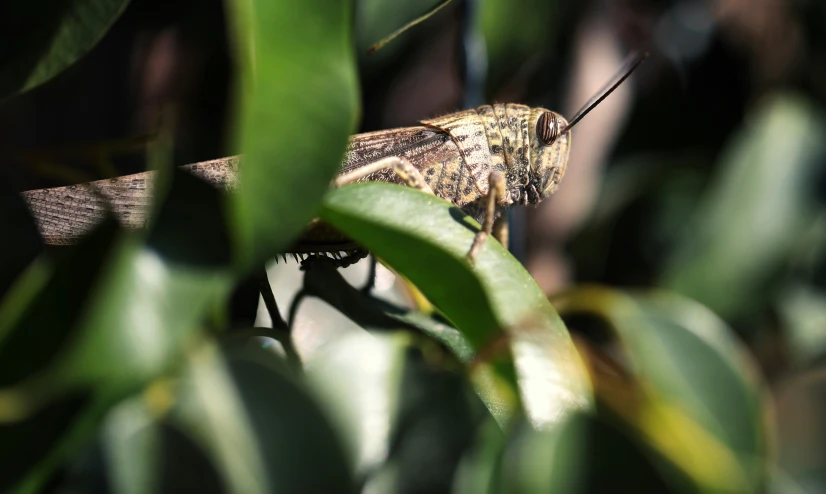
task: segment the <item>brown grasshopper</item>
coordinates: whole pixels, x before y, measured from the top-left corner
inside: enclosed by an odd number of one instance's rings
[[[648,55],[631,57],[616,76],[569,121],[552,111],[515,104],[494,104],[422,121],[422,126],[395,129],[359,134],[351,137],[335,185],[339,187],[362,181],[379,181],[401,183],[438,196],[460,207],[483,224],[467,255],[471,261],[492,231],[494,220],[503,209],[515,204],[537,204],[556,190],[566,170],[571,143],[571,129],[635,70]],[[27,191],[22,194],[28,203],[46,243],[58,245],[71,244],[88,231],[110,210],[127,228],[144,226],[152,199],[153,171],[118,178],[56,188]],[[304,234],[288,251],[297,257],[344,254],[344,264],[363,257],[364,251],[356,244],[325,224],[315,220]],[[191,172],[218,186],[233,189],[236,185],[237,156],[184,166]]]

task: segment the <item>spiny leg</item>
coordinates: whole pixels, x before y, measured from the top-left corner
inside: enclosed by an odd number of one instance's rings
[[[400,157],[387,157],[373,163],[366,165],[348,173],[343,174],[337,177],[334,183],[335,187],[340,187],[353,183],[374,173],[387,169],[392,169],[397,176],[408,186],[430,194],[435,194],[426,182],[418,169],[413,166],[408,160]]]
[[[504,177],[499,171],[493,171],[489,177],[489,189],[484,213],[483,228],[476,235],[467,256],[468,261],[472,263],[475,259],[485,240],[492,233],[496,209],[496,204],[504,199],[506,194]]]

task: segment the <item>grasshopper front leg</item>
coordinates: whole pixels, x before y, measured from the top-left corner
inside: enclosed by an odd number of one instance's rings
[[[420,171],[407,160],[401,157],[388,157],[339,176],[335,181],[334,186],[341,187],[353,183],[374,173],[390,168],[407,186],[435,195],[432,189],[426,182]],[[496,204],[504,200],[506,193],[504,176],[499,172],[495,171],[490,174],[489,181],[490,189],[487,195],[486,206],[482,230],[477,233],[466,257],[472,264],[487,237],[492,234],[496,209]],[[506,242],[505,236],[507,231],[506,227],[498,229],[496,237],[502,242]]]
[[[489,190],[486,199],[482,230],[477,233],[466,257],[469,262],[473,263],[478,253],[488,236],[492,234],[493,230],[496,210],[496,204],[504,200],[506,195],[505,182],[503,175],[497,171],[493,171],[489,176]],[[507,228],[499,228],[496,232],[500,235],[506,235]],[[497,238],[505,245],[506,240],[502,238]],[[500,226],[504,225],[503,222]]]

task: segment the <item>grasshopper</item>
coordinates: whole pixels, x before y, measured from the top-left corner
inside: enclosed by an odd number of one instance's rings
[[[644,54],[629,58],[618,74],[568,121],[556,112],[517,104],[494,104],[422,121],[420,126],[395,129],[359,134],[351,137],[334,186],[339,187],[362,181],[380,181],[404,184],[438,196],[461,208],[483,225],[468,251],[468,258],[472,261],[487,237],[492,234],[494,221],[509,206],[517,204],[537,204],[554,192],[565,174],[571,145],[571,129],[629,76],[648,55]],[[145,224],[152,197],[153,171],[118,178],[56,188],[32,190],[23,193],[47,244],[62,245],[73,243],[88,231],[110,211],[127,227],[139,227]],[[345,265],[367,255],[359,246],[325,224],[315,220],[304,234],[288,251],[297,257],[333,255]],[[233,157],[184,166],[187,170],[217,186],[232,189],[238,185],[236,175],[239,158]]]

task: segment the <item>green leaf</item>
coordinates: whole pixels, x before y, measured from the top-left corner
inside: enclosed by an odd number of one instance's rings
[[[393,492],[448,492],[452,486],[459,462],[474,441],[477,429],[490,415],[467,381],[461,368],[452,359],[444,358],[441,350],[427,344],[407,350],[400,385],[397,389],[399,397],[397,422],[391,438],[389,458],[384,470],[376,475],[380,483],[391,482],[394,486]]]
[[[8,422],[0,421],[0,459],[4,467],[0,470],[0,491],[7,492],[30,474],[37,465],[55,449],[56,444],[62,441],[64,437],[76,424],[82,414],[87,412],[90,399],[89,392],[77,391],[61,398],[21,420]],[[46,471],[42,468],[40,474],[29,480],[29,484],[34,485],[44,480]],[[7,395],[2,398],[13,398]]]
[[[321,198],[339,167],[348,137],[354,130],[358,105],[357,87],[350,29],[352,6],[350,1],[313,0],[301,2],[277,2],[262,0],[230,0],[228,4],[234,27],[234,42],[241,67],[241,111],[238,138],[244,158],[240,171],[240,191],[232,196],[232,224],[235,229],[238,263],[247,268],[273,257],[304,229],[317,211]]]
[[[220,306],[232,285],[233,277],[228,268],[209,270],[172,262],[161,254],[168,230],[159,227],[151,236],[158,250],[145,247],[141,233],[123,232],[120,236],[115,223],[108,221],[79,245],[41,257],[23,274],[0,308],[0,424],[13,427],[22,420],[28,420],[67,395],[82,390],[89,394],[89,404],[63,432],[62,436],[52,438],[28,471],[21,471],[22,486],[32,490],[66,457],[88,441],[104,415],[113,404],[174,367],[183,353],[183,348],[199,331],[206,312]],[[217,200],[214,195],[202,195],[205,189],[182,186],[173,183],[168,207],[161,208],[158,225],[166,223],[165,216],[173,214],[182,197],[201,203]],[[186,257],[181,248],[209,249],[209,247],[179,244],[177,253]],[[189,225],[182,230],[198,233],[198,225]]]
[[[101,265],[102,272],[78,308],[72,308],[80,313],[75,322],[63,317],[66,310],[57,310],[72,290],[57,282],[50,282],[32,304],[33,310],[9,330],[11,335],[2,347],[4,352],[21,352],[4,360],[4,382],[16,384],[12,389],[0,390],[0,423],[12,427],[21,419],[37,414],[68,391],[88,389],[95,400],[61,437],[52,437],[49,443],[51,447],[40,452],[43,463],[38,471],[48,471],[58,465],[60,459],[88,441],[104,414],[113,403],[139,388],[151,379],[172,368],[185,345],[199,328],[197,323],[207,309],[227,294],[229,283],[229,276],[205,272],[179,270],[167,265],[153,253],[140,249],[131,239],[116,243],[103,259],[93,259]],[[67,273],[68,279],[94,275],[94,271],[89,264],[78,263]],[[53,330],[47,338],[40,329]]]
[[[231,373],[218,348],[211,344],[206,344],[187,353],[180,377],[180,384],[176,394],[176,405],[171,414],[171,419],[198,442],[217,467],[230,491],[235,492],[260,493],[269,492],[265,466],[256,445],[256,433],[247,418],[242,398],[232,379]]]
[[[154,415],[146,405],[146,402],[138,397],[134,397],[119,404],[111,410],[101,426],[101,441],[106,455],[107,471],[113,491],[134,494],[157,492],[158,479],[155,474],[155,460],[159,455],[160,431]]]
[[[370,296],[350,285],[336,268],[330,264],[317,263],[305,273],[303,289],[306,294],[319,297],[358,324],[368,330],[408,329],[427,335],[445,345],[463,363],[470,364],[475,353],[473,348],[458,330],[441,321],[419,312],[402,309],[382,300]]]
[[[365,332],[351,332],[329,340],[320,351],[312,356],[306,365],[309,382],[343,438],[352,462],[351,469],[362,477],[380,467],[388,460],[391,435],[397,424],[400,388],[404,366],[405,353],[410,341],[409,336],[399,332],[390,332],[372,335]]]
[[[91,306],[96,308],[84,322],[83,335],[67,357],[61,379],[103,381],[111,384],[120,383],[127,387],[147,381],[174,362],[184,344],[199,328],[198,324],[209,307],[225,298],[233,279],[225,273],[170,266],[154,253],[127,244],[107,268],[107,275],[100,282]]]
[[[97,44],[128,5],[129,0],[73,0],[42,2],[31,2],[23,0],[8,0],[0,6],[0,91],[0,101],[10,96],[24,92],[46,82],[76,62]]]
[[[438,198],[409,188],[379,183],[367,183],[349,186],[330,192],[325,201],[321,217],[369,249],[395,270],[411,280],[424,294],[463,334],[477,352],[488,349],[503,337],[509,339],[523,404],[535,426],[549,425],[571,409],[587,406],[590,398],[589,386],[578,356],[564,325],[539,288],[522,266],[495,240],[486,241],[473,267],[464,258],[479,226],[458,209]]]
[[[616,388],[605,390],[605,394],[598,393],[613,410],[633,425],[650,446],[687,474],[702,488],[757,492],[765,479],[765,458],[769,433],[763,420],[765,388],[758,376],[757,369],[726,324],[704,306],[683,297],[662,292],[634,295],[596,287],[576,289],[556,299],[554,303],[565,317],[588,314],[603,318],[614,331],[644,398],[635,410],[630,404],[640,397],[629,394],[621,398]]]
[[[218,471],[207,452],[195,438],[173,421],[165,408],[171,401],[173,389],[168,381],[156,381],[145,393],[118,404],[108,415],[101,429],[100,440],[106,469],[105,476],[112,491],[128,494],[149,494],[157,492],[175,492],[196,491],[200,493],[219,493],[227,491]],[[85,489],[91,491],[93,486],[85,485]],[[94,479],[86,479],[87,484]]]
[[[816,205],[814,184],[826,151],[822,137],[826,131],[823,115],[817,112],[812,103],[798,96],[781,93],[759,106],[752,122],[735,136],[722,158],[720,175],[713,182],[714,186],[702,199],[693,219],[677,244],[679,248],[674,254],[665,273],[662,285],[699,301],[727,320],[739,322],[754,320],[756,308],[765,307],[771,292],[768,288],[788,262],[791,250],[812,220]]]
[[[205,345],[190,355],[184,375],[179,404],[173,414],[174,420],[209,454],[232,492],[264,493],[269,492],[355,492],[354,485],[339,438],[323,413],[306,391],[275,369],[282,364],[268,365],[266,360],[275,358],[263,348],[259,357],[231,352],[222,357],[213,346]]]
[[[494,420],[488,420],[477,429],[477,437],[473,446],[465,455],[457,471],[453,492],[460,494],[492,494],[498,492],[496,483],[500,473],[499,468],[502,455],[509,439]]]
[[[41,257],[24,275],[0,306],[0,388],[10,387],[40,373],[56,359],[77,336],[78,324],[85,306],[89,303],[90,293],[96,279],[102,272],[105,258],[109,253],[115,237],[116,226],[112,221],[103,225],[79,245],[63,253],[63,259],[56,263],[51,259]]]
[[[627,492],[682,492],[671,487],[641,445],[605,420],[587,414],[575,414],[553,431],[534,431],[522,424],[514,428],[501,455],[494,493],[540,493],[555,492],[578,493]]]
[[[467,381],[461,365],[441,348],[422,336],[398,331],[379,334],[353,333],[332,340],[308,364],[308,374],[323,403],[348,441],[355,469],[367,482],[366,490],[390,488],[392,492],[447,492],[452,483],[459,461],[475,438],[475,430],[482,421],[492,418]]]
[[[799,368],[817,362],[826,352],[826,294],[822,288],[800,283],[793,283],[783,289],[778,298],[778,315],[781,320],[784,330],[788,355],[795,366]]]
[[[172,175],[171,192],[161,204],[156,220],[152,222],[147,239],[148,246],[162,257],[178,265],[196,268],[227,268],[231,262],[230,251],[231,247],[229,230],[224,221],[224,207],[225,194],[203,180],[176,167]]]

